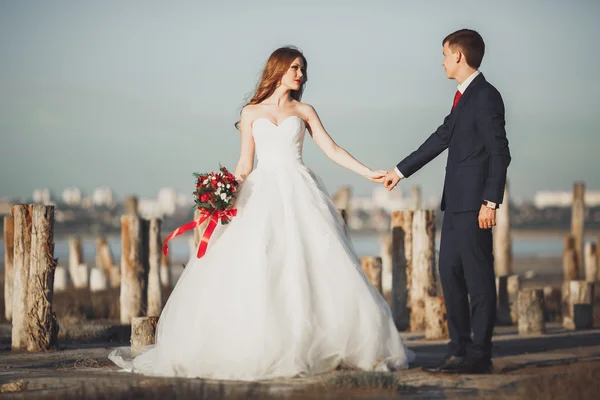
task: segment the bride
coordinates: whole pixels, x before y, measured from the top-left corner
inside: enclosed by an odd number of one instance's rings
[[[254,380],[302,376],[331,370],[340,365],[366,370],[386,371],[406,368],[415,355],[404,346],[392,319],[390,309],[383,297],[367,280],[350,240],[344,234],[343,222],[322,184],[302,160],[302,147],[306,130],[330,159],[342,166],[375,182],[382,182],[386,171],[373,171],[356,160],[329,137],[313,107],[300,101],[307,78],[307,61],[296,48],[284,47],[273,52],[267,62],[253,98],[242,110],[237,126],[241,134],[241,155],[234,174],[242,183],[235,206],[239,214],[227,225],[218,227],[203,258],[192,256],[171,294],[162,312],[157,326],[156,343],[132,359],[128,348],[116,348],[108,357],[122,368],[145,375],[195,377],[236,380]],[[255,152],[258,159],[257,168],[253,169]]]

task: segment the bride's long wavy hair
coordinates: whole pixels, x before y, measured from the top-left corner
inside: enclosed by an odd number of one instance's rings
[[[257,85],[253,97],[243,106],[258,104],[272,95],[278,87],[283,76],[288,70],[293,61],[298,57],[302,59],[304,63],[304,74],[302,84],[298,90],[291,90],[291,97],[300,102],[307,79],[307,61],[302,52],[294,46],[288,46],[279,48],[272,53],[267,61]],[[236,129],[239,129],[239,119],[235,124]]]

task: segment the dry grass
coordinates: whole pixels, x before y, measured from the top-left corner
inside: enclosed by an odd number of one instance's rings
[[[120,316],[120,306],[119,302],[120,294],[120,288],[112,288],[103,291],[93,292],[87,289],[70,289],[66,291],[54,293],[53,310],[59,319],[71,322],[86,320],[101,319],[119,320]],[[166,299],[170,293],[172,289],[163,289],[163,298]]]

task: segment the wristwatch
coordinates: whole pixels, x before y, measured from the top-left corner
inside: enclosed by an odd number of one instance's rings
[[[483,200],[482,204],[491,209],[494,209],[498,208],[498,207],[497,203],[486,200]]]

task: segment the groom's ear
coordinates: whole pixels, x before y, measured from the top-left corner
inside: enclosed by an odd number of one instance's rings
[[[457,48],[455,53],[456,61],[457,64],[461,62],[463,60],[464,56],[460,48]]]

